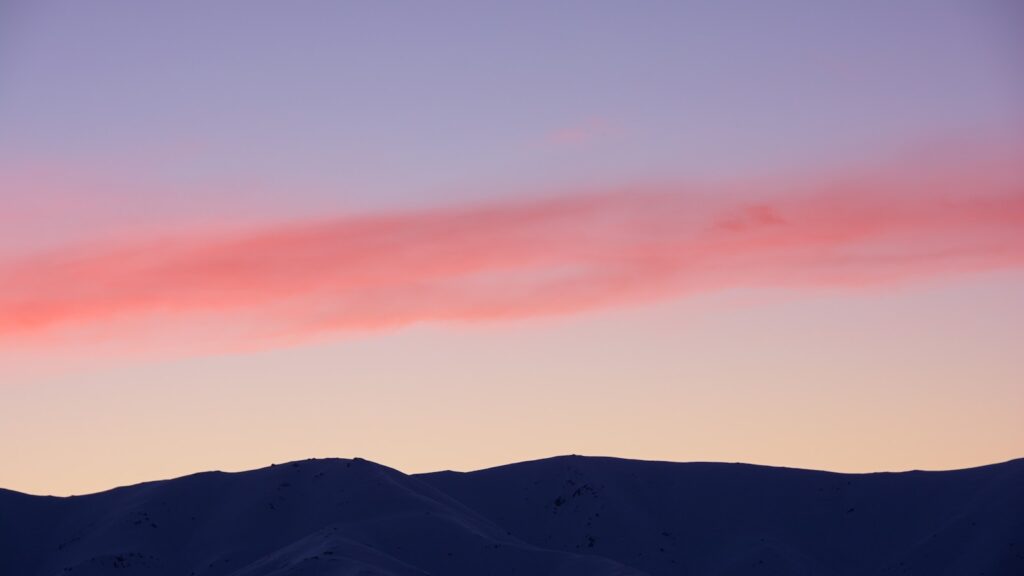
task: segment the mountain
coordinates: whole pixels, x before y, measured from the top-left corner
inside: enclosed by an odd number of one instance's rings
[[[42,497],[0,490],[0,574],[14,576],[97,576],[110,574],[166,576],[491,575],[635,576],[681,575],[1014,575],[1024,575],[1024,460],[958,471],[846,474],[735,464],[653,462],[566,456],[465,473],[447,472],[411,475],[364,460],[309,460],[238,473],[210,472],[68,498]]]
[[[420,477],[526,541],[554,550],[593,553],[626,564],[648,574],[782,575],[951,574],[1024,575],[1024,460],[959,471],[847,474],[737,464],[648,462],[605,458],[564,457],[507,466],[465,474],[445,472]]]

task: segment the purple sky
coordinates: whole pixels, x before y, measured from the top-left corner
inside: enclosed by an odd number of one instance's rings
[[[0,487],[65,493],[213,467],[236,468],[298,457],[361,454],[410,471],[473,467],[566,451],[670,459],[729,459],[848,470],[959,466],[1021,456],[1024,368],[1013,350],[1022,337],[1021,139],[1024,122],[1024,10],[1011,0],[851,2],[241,2],[11,1],[0,6],[0,458]],[[343,425],[331,415],[354,403],[362,415]],[[281,330],[284,340],[240,337],[258,330]],[[145,450],[129,465],[103,455]]]

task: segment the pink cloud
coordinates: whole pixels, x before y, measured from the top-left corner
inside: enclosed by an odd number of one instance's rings
[[[592,141],[607,134],[609,130],[609,122],[599,119],[592,119],[578,124],[564,127],[552,131],[546,135],[546,141],[551,144],[564,145],[580,144]]]
[[[134,318],[151,318],[177,326],[215,322],[228,328],[237,344],[283,337],[301,338],[316,334],[366,331],[421,322],[488,321],[566,314],[741,287],[842,288],[888,285],[995,269],[1024,267],[1024,178],[1014,163],[997,159],[881,169],[870,172],[714,190],[647,188],[521,202],[287,222],[244,231],[144,238],[102,247],[71,248],[0,265],[0,336],[23,341],[70,329],[129,325]]]

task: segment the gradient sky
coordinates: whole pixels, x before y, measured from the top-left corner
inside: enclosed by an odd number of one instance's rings
[[[1024,456],[1024,10],[1013,0],[818,2],[171,2],[11,0],[0,5],[0,488],[65,495],[209,469],[236,470],[307,457],[362,456],[409,472],[476,468],[567,452],[652,459],[737,461],[849,471],[959,468]]]

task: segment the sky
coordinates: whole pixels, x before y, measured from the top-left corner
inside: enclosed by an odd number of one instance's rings
[[[38,494],[73,495],[209,469],[238,470],[309,457],[365,457],[408,472],[472,469],[567,453],[682,461],[733,461],[853,472],[961,468],[1024,456],[1024,30],[1024,9],[1010,0],[703,2],[262,2],[9,0],[0,4],[0,487]]]

